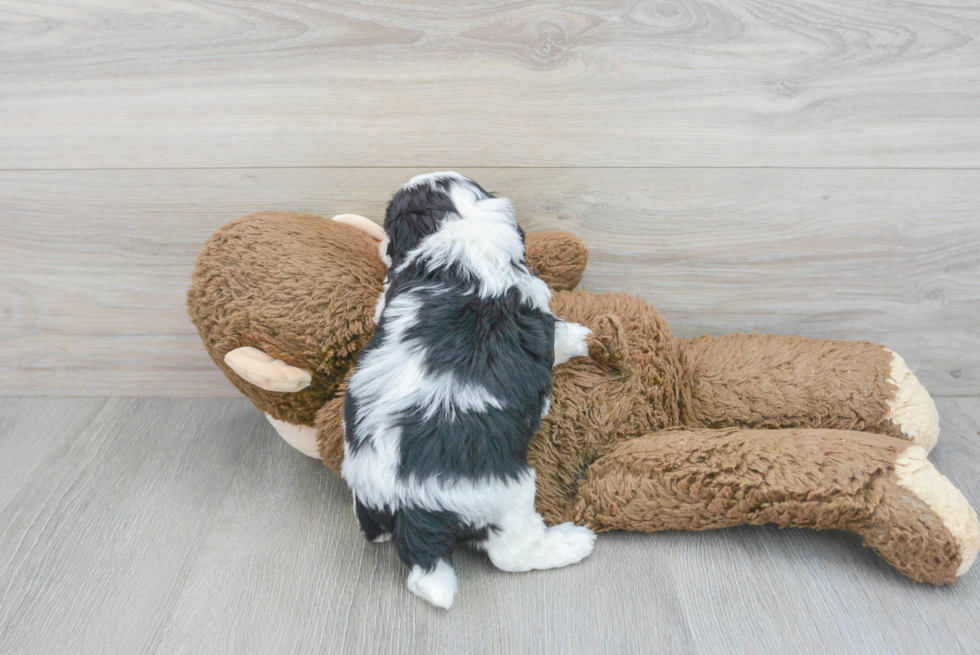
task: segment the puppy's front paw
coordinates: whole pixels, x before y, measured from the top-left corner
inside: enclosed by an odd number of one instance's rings
[[[556,366],[566,362],[575,357],[589,356],[587,338],[591,331],[582,324],[558,320],[555,326],[555,354],[554,365]]]

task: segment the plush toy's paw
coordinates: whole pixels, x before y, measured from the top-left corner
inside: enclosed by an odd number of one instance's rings
[[[900,454],[896,461],[895,472],[899,485],[912,493],[929,507],[940,519],[943,527],[952,535],[955,554],[959,560],[955,573],[956,578],[965,574],[972,565],[980,548],[980,524],[976,513],[960,491],[928,461],[926,452],[922,447],[914,446]],[[939,557],[934,549],[928,556]]]
[[[588,356],[589,352],[587,338],[591,331],[586,327],[577,323],[558,320],[555,325],[554,366],[562,364],[575,357]]]
[[[859,531],[867,545],[875,549],[880,556],[904,575],[915,581],[933,584],[950,584],[967,572],[975,560],[980,542],[980,523],[975,512],[960,491],[928,462],[926,450],[919,446],[910,446],[895,455],[892,471],[879,479],[873,488],[875,507],[866,524]]]
[[[935,445],[940,431],[938,414],[935,403],[925,388],[909,369],[902,357],[893,352],[889,351],[892,355],[890,380],[897,388],[895,396],[887,401],[889,409],[888,418],[892,423],[900,427],[903,433],[914,443],[930,451]]]
[[[611,314],[605,314],[597,318],[595,332],[590,336],[588,345],[591,358],[600,365],[616,371],[626,371],[629,351],[625,329],[620,318]]]
[[[407,580],[407,586],[410,591],[435,606],[444,609],[449,609],[453,603],[455,594],[457,590],[457,578],[451,565],[443,560],[439,560],[438,564],[432,571],[426,572],[418,565],[412,568]]]

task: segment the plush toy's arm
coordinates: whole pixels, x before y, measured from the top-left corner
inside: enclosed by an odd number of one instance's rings
[[[605,451],[584,473],[577,497],[564,518],[599,531],[619,529],[638,531],[695,530],[770,523],[783,526],[855,531],[889,563],[913,580],[936,584],[951,583],[970,568],[980,543],[978,517],[961,493],[927,461],[923,448],[884,436],[861,432],[830,430],[697,430],[677,429],[622,442]]]
[[[316,441],[322,461],[336,473],[340,475],[344,452],[343,447],[344,440],[343,417],[343,410],[346,388],[346,382],[338,389],[337,396],[324,405],[317,414],[315,426],[317,432]]]
[[[539,276],[554,290],[572,290],[579,283],[584,273],[588,258],[588,250],[576,236],[567,233],[554,231],[527,233],[525,240],[527,264]]]
[[[879,433],[907,439],[929,450],[934,446],[939,433],[938,416],[934,402],[899,356],[881,346],[865,342],[819,340],[758,334],[730,334],[720,338],[704,337],[679,340],[681,361],[684,372],[682,382],[683,418],[685,424],[692,427],[794,428],[799,427],[848,429]]]

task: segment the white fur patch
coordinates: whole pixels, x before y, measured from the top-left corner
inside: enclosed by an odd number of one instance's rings
[[[562,567],[581,561],[592,552],[596,535],[588,528],[566,523],[548,528],[534,507],[535,487],[535,477],[533,472],[519,483],[512,486],[507,501],[498,508],[497,529],[491,531],[488,539],[480,544],[495,565],[502,570],[514,572]]]
[[[406,258],[397,271],[403,270],[413,262],[423,260],[436,269],[459,265],[477,284],[477,293],[481,298],[500,297],[512,288],[517,288],[525,302],[549,314],[551,291],[544,282],[530,273],[523,262],[525,250],[510,203],[506,198],[481,198],[475,189],[461,182],[452,186],[449,192],[458,214],[447,216],[439,230],[425,238]],[[443,174],[434,174],[423,178],[435,178]]]
[[[589,352],[586,338],[592,331],[579,323],[568,322],[558,319],[555,325],[555,344],[554,367],[562,364],[575,357],[588,356]]]
[[[387,255],[387,250],[390,240],[387,235],[379,242],[378,248],[379,250],[379,256],[382,262],[385,264],[386,268],[390,268],[392,264],[392,259]]]
[[[387,278],[384,283],[383,288],[376,302],[376,305],[373,317],[375,325],[379,323],[385,307],[385,300],[389,284]]]
[[[451,565],[443,560],[439,560],[435,568],[427,574],[420,566],[414,566],[411,570],[407,579],[407,586],[410,591],[435,606],[445,609],[449,609],[453,603],[458,584],[455,573]]]

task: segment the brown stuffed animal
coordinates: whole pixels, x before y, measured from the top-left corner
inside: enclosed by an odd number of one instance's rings
[[[527,261],[555,291],[551,308],[558,317],[590,327],[590,357],[575,359],[555,369],[551,410],[530,446],[529,459],[537,472],[537,507],[549,524],[571,521],[597,530],[695,530],[752,524],[852,530],[903,574],[919,582],[950,583],[969,569],[980,545],[980,523],[964,496],[926,460],[939,432],[935,404],[898,355],[871,343],[739,334],[676,340],[662,317],[642,299],[623,294],[595,294],[573,290],[584,272],[588,252],[573,235],[545,231],[527,235]],[[212,359],[293,446],[339,472],[343,451],[342,410],[344,381],[374,330],[373,312],[386,270],[378,254],[381,228],[363,217],[345,214],[329,220],[310,215],[270,212],[239,219],[216,231],[200,253],[188,295],[189,312]]]

